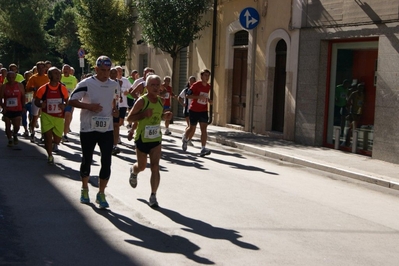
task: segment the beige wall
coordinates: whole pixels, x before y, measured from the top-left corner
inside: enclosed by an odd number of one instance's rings
[[[298,31],[289,29],[291,16],[291,1],[269,0],[250,1],[246,0],[223,0],[219,2],[217,21],[216,50],[214,82],[213,124],[224,126],[230,123],[231,113],[231,93],[234,49],[233,44],[235,33],[243,29],[239,22],[240,11],[247,7],[252,7],[257,9],[260,15],[260,22],[254,30],[249,30],[247,86],[247,98],[244,130],[262,134],[270,134],[271,126],[273,96],[275,53],[275,46],[280,39],[284,39],[288,46],[286,93],[284,133],[278,136],[288,139],[293,139],[295,121],[296,75],[297,55],[299,35]],[[191,45],[189,49],[189,67],[187,76],[193,75],[199,78],[200,69],[206,68],[211,69],[212,40],[212,26],[202,32],[202,37]],[[132,64],[129,68],[138,68],[138,54],[149,52],[149,65],[154,68],[159,75],[171,75],[172,65],[171,57],[155,53],[153,49],[145,45],[135,46]],[[212,21],[212,14],[211,10],[205,19]],[[138,28],[135,36],[140,36]]]
[[[219,27],[217,56],[218,62],[215,74],[218,82],[214,91],[218,90],[220,108],[215,109],[215,122],[223,126],[230,123],[232,78],[234,49],[233,42],[235,33],[243,29],[239,22],[239,13],[246,7],[250,6],[258,10],[260,17],[259,25],[253,30],[249,30],[248,58],[246,120],[244,130],[262,134],[270,134],[272,118],[275,53],[275,46],[279,40],[284,39],[288,45],[286,97],[284,133],[280,136],[286,139],[293,139],[294,135],[295,103],[295,91],[294,87],[296,78],[297,41],[299,40],[299,31],[289,31],[291,15],[291,1],[266,0],[257,2],[241,1],[222,1],[219,10]]]

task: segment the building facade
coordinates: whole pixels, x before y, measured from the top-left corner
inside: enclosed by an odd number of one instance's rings
[[[300,35],[295,136],[295,141],[302,144],[337,148],[343,150],[369,155],[375,158],[399,164],[399,136],[396,132],[399,128],[399,123],[395,122],[399,114],[399,88],[398,84],[399,70],[399,25],[398,14],[399,2],[394,0],[351,1],[347,0],[309,0],[305,1],[296,1],[293,28],[300,29]],[[344,79],[350,84],[346,105],[349,112],[343,112],[342,103],[338,103]],[[359,94],[359,84],[363,85],[363,92]],[[350,126],[355,124],[354,130],[350,130]]]
[[[370,0],[366,2],[358,0],[217,0],[216,33],[212,26],[201,32],[202,37],[180,52],[178,63],[178,77],[172,85],[176,93],[182,90],[190,75],[198,77],[202,68],[213,69],[213,89],[212,124],[237,128],[245,131],[284,139],[307,145],[329,147],[371,156],[377,159],[399,163],[398,127],[395,118],[399,112],[398,95],[399,40],[398,1],[390,0]],[[130,52],[130,58],[126,64],[128,70],[137,69],[141,72],[144,67],[151,65],[160,76],[172,75],[172,60],[170,56],[140,41],[140,28],[137,24],[135,42]],[[256,27],[249,29],[243,23],[242,12],[249,8],[256,10],[259,16],[248,15],[245,22],[255,23]],[[364,85],[363,97],[351,93],[357,90],[359,84]],[[350,83],[348,90],[341,91],[344,80]],[[353,111],[355,102],[361,105],[361,111]],[[212,22],[212,10],[204,18]],[[173,108],[176,116],[180,113],[176,103]],[[340,105],[337,100],[339,92],[342,97]]]

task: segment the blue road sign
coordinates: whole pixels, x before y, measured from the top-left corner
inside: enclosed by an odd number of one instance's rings
[[[246,7],[248,8],[243,9],[240,14],[239,20],[242,27],[248,30],[251,30],[255,28],[259,23],[260,18],[259,14],[257,10],[251,7]]]
[[[78,50],[78,54],[79,58],[84,58],[85,56],[85,52],[83,48],[81,48]]]

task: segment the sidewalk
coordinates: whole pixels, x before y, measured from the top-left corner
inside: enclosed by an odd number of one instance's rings
[[[304,166],[356,179],[389,188],[399,190],[399,165],[378,160],[369,157],[327,148],[321,147],[315,147],[299,145],[292,142],[279,139],[275,139],[229,128],[210,125],[208,127],[208,141],[214,142],[257,154],[263,156]],[[185,121],[180,120],[176,120],[169,127],[170,131],[179,136],[183,133],[186,125]],[[201,134],[198,125],[194,139],[198,139]]]

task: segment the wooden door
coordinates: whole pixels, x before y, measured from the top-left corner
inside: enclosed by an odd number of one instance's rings
[[[238,125],[245,126],[245,116],[246,100],[247,68],[247,63],[248,49],[235,49],[234,52],[233,75],[232,96],[231,121],[232,124],[236,124]]]

